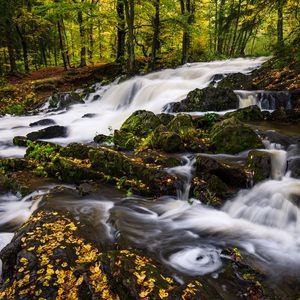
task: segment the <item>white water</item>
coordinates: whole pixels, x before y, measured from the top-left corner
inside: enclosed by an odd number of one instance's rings
[[[285,175],[286,163],[286,152],[280,149],[268,149],[272,156],[272,179],[256,185],[250,190],[241,191],[235,198],[225,204],[222,210],[218,210],[204,206],[198,201],[192,198],[188,203],[188,193],[192,178],[193,160],[186,158],[186,165],[168,170],[173,174],[184,179],[184,187],[177,200],[167,196],[154,202],[141,199],[126,199],[122,202],[108,198],[100,203],[95,200],[83,200],[65,201],[65,206],[73,209],[74,213],[94,220],[95,229],[101,241],[104,233],[109,238],[124,239],[138,246],[156,254],[161,261],[181,272],[190,275],[199,275],[218,271],[222,265],[221,250],[227,247],[238,247],[256,260],[264,270],[278,272],[299,273],[300,261],[300,214],[298,204],[300,197],[300,180]],[[111,87],[103,94],[101,99],[92,103],[92,98],[97,92],[91,95],[85,104],[76,105],[67,112],[41,113],[37,116],[25,117],[14,117],[8,116],[0,119],[0,137],[3,144],[0,155],[16,155],[19,150],[9,145],[13,136],[22,135],[39,128],[29,128],[29,123],[45,118],[52,118],[60,125],[68,126],[70,130],[68,139],[55,139],[56,142],[67,143],[74,141],[90,141],[96,133],[109,133],[108,127],[117,128],[136,109],[147,109],[159,113],[167,103],[182,99],[191,89],[207,86],[212,75],[239,72],[247,72],[259,65],[265,59],[237,59],[229,61],[194,64],[173,70],[166,70],[133,79]],[[8,195],[0,198],[0,226],[10,226],[24,222],[30,215],[38,203],[33,197],[21,200]],[[4,233],[0,235],[0,244],[4,245],[9,242],[11,236]],[[97,117],[90,119],[81,119],[85,113],[96,113]],[[247,105],[252,104],[250,99]]]
[[[165,105],[171,102],[182,100],[190,91],[196,88],[203,88],[208,86],[213,76],[217,74],[227,74],[240,72],[247,73],[261,65],[261,64],[269,58],[262,57],[253,59],[244,59],[240,58],[223,61],[217,61],[206,63],[195,63],[186,65],[176,69],[169,69],[149,74],[145,76],[138,76],[129,80],[119,84],[115,83],[108,88],[103,88],[90,95],[85,104],[77,104],[67,111],[53,112],[41,112],[37,115],[33,116],[7,116],[0,118],[0,156],[22,156],[24,153],[24,149],[12,146],[12,140],[14,136],[23,136],[33,131],[39,130],[44,127],[38,127],[30,128],[29,124],[45,118],[51,118],[59,125],[68,127],[69,133],[68,138],[58,138],[51,140],[54,142],[64,144],[72,142],[88,142],[92,141],[95,135],[100,133],[109,134],[111,129],[115,129],[119,128],[125,119],[135,111],[141,109],[149,110],[159,114]],[[92,118],[81,118],[88,113],[97,114]],[[95,95],[99,95],[101,99],[91,102]]]

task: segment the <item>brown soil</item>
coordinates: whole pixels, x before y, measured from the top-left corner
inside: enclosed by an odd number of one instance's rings
[[[13,76],[9,76],[6,78],[7,82],[11,85],[13,90],[12,97],[23,98],[27,95],[34,93],[37,99],[41,102],[47,97],[57,92],[64,92],[71,91],[77,88],[83,88],[96,82],[109,81],[121,74],[122,71],[121,66],[114,63],[99,63],[79,68],[73,68],[66,70],[62,67],[49,67],[27,73],[20,73]]]

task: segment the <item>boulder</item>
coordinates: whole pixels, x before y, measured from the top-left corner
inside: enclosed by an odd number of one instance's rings
[[[230,118],[233,117],[239,120],[240,121],[247,122],[260,121],[264,120],[264,117],[259,107],[255,105],[239,109],[233,112],[226,113],[224,117],[226,118]]]
[[[103,134],[98,134],[100,135],[96,135],[93,140],[94,140],[95,143],[100,143],[98,144],[105,143],[111,143],[113,139],[113,137],[112,136],[108,136]]]
[[[47,208],[46,202],[42,209],[35,212],[25,224],[18,230],[10,243],[1,251],[0,256],[3,262],[3,283],[0,290],[0,299],[135,299],[159,299],[172,300],[187,299],[192,300],[201,299],[205,300],[222,298],[233,299],[242,294],[247,299],[267,299],[265,291],[266,287],[261,283],[264,277],[243,263],[243,257],[236,248],[232,251],[228,249],[223,256],[224,267],[218,276],[204,275],[200,277],[186,277],[184,283],[179,283],[173,277],[174,272],[167,268],[162,267],[161,263],[148,256],[140,250],[133,249],[118,245],[110,250],[104,248],[100,245],[105,239],[105,234],[96,237],[99,243],[90,239],[93,225],[81,218],[79,223],[71,213],[61,209],[55,210]],[[273,292],[268,290],[268,295],[273,299]]]
[[[50,139],[60,137],[67,137],[68,133],[68,129],[66,128],[68,127],[55,125],[56,126],[51,126],[34,132],[28,133],[26,137],[30,140],[33,141],[35,141],[41,139]]]
[[[265,148],[261,140],[258,136],[250,127],[246,126],[242,123],[236,119],[232,117],[221,122],[216,123],[212,128],[210,135],[211,141],[211,150],[217,153],[226,153],[235,154],[241,152],[245,150],[250,149]]]
[[[54,125],[57,123],[52,119],[44,119],[34,122],[30,123],[29,125],[30,127],[43,126]]]
[[[251,173],[251,178],[254,184],[261,181],[265,180],[271,177],[272,166],[271,165],[271,157],[270,153],[262,151],[255,150],[251,150],[248,155],[247,162],[247,170],[248,168],[250,175]]]
[[[173,120],[174,117],[175,119],[175,116],[171,114],[163,113],[157,115],[159,118],[162,124],[166,126],[170,123],[169,122]]]
[[[297,157],[293,159],[288,160],[288,171],[290,171],[291,172],[291,176],[295,178],[300,178],[300,156]]]
[[[239,107],[239,100],[237,96],[232,89],[224,88],[217,88],[210,86],[203,89],[196,89],[187,94],[187,98],[178,103],[174,103],[169,105],[169,110],[172,112],[178,112],[207,111],[222,111],[231,109],[235,109]]]
[[[134,150],[139,140],[134,133],[130,132],[127,132],[121,129],[122,130],[116,130],[114,131],[114,135],[112,139],[113,143],[114,143],[116,148],[122,150],[129,151]]]
[[[167,153],[171,153],[178,152],[182,151],[184,149],[184,145],[182,140],[179,134],[173,131],[169,131],[168,128],[163,125],[160,125],[151,133],[149,135],[142,144],[140,148],[145,149],[149,148],[152,149],[162,150]]]
[[[242,188],[246,188],[248,183],[248,177],[245,171],[243,166],[238,163],[234,162],[224,159],[212,157],[201,155],[199,155],[196,160],[196,176],[204,177],[217,176],[222,182],[231,187],[238,188],[238,189]],[[224,191],[224,189],[221,190]]]
[[[24,147],[28,146],[27,145],[27,141],[28,141],[27,137],[23,136],[17,136],[13,138],[13,144],[17,146]]]
[[[78,93],[72,92],[70,93],[64,93],[56,94],[51,97],[50,96],[49,104],[50,108],[63,109],[68,108],[72,105],[77,104],[84,103],[83,99],[81,97]]]
[[[161,124],[161,122],[158,116],[156,116],[153,112],[142,110],[138,110],[133,113],[122,125],[120,129],[120,130],[125,132],[129,132],[139,137],[145,137],[154,130],[157,126]]]
[[[293,103],[291,100],[291,96],[289,92],[287,91],[264,91],[259,94],[260,103],[262,109],[271,110],[273,110],[281,108],[288,109],[292,108]]]
[[[218,87],[221,88],[227,88],[233,90],[251,90],[253,89],[252,80],[252,76],[241,73],[233,73],[235,74],[230,74],[223,79],[219,82],[218,83]]]

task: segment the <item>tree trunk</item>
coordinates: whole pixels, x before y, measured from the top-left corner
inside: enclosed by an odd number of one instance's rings
[[[194,16],[194,12],[195,8],[194,6],[194,2],[190,0],[180,0],[181,12],[182,16],[183,15],[187,14],[188,18],[187,19],[187,24],[182,25],[184,26],[182,42],[182,64],[186,64],[188,62],[189,58],[189,53],[188,53],[190,48],[191,38],[189,31],[189,26],[192,24]]]
[[[13,75],[17,70],[17,69],[15,53],[12,40],[12,33],[11,29],[7,29],[6,32],[6,43],[8,50],[10,66],[10,71]]]
[[[134,0],[124,0],[125,11],[126,19],[128,30],[127,44],[128,58],[128,75],[134,75],[135,73],[135,57],[134,36],[134,21],[135,15]]]
[[[24,68],[26,72],[29,72],[29,68],[28,53],[28,48],[27,43],[18,25],[16,25],[16,29],[18,34],[21,41],[22,48],[23,52],[23,56]]]
[[[277,43],[279,47],[282,47],[284,45],[283,36],[283,0],[277,0]]]
[[[122,0],[117,0],[117,10],[118,22],[117,41],[117,50],[116,61],[121,63],[124,61],[125,53],[125,39],[126,35],[125,26],[124,5],[124,1]]]
[[[86,55],[85,38],[85,30],[83,24],[83,16],[82,11],[78,11],[77,17],[78,19],[80,35],[81,50],[80,55],[80,67],[82,67],[86,66]]]
[[[159,51],[160,45],[159,39],[160,31],[160,0],[154,0],[155,14],[155,16],[153,20],[153,25],[154,29],[152,43],[151,65],[151,70],[155,70],[157,58],[157,52]]]
[[[60,20],[58,20],[57,23],[59,36],[60,46],[62,57],[65,71],[66,69],[67,71],[67,58],[65,50],[65,44],[63,35],[62,30],[62,28]]]
[[[222,29],[224,20],[224,16],[225,0],[221,0],[219,8],[218,18],[218,22],[217,43],[217,54],[222,54],[223,50],[223,34]]]

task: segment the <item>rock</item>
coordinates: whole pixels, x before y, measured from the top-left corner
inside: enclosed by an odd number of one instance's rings
[[[114,135],[112,140],[115,145],[116,148],[121,150],[130,151],[134,150],[135,149],[139,139],[135,136],[135,134],[131,132],[127,132],[121,129],[122,130],[116,130],[114,131]]]
[[[139,193],[158,196],[161,195],[172,194],[176,194],[175,184],[176,178],[166,173],[162,167],[158,165],[151,165],[144,162],[143,160],[136,157],[130,157],[124,154],[109,148],[103,147],[94,148],[90,147],[88,156],[91,163],[91,168],[95,171],[101,172],[108,176],[115,177],[121,179],[122,177],[122,182],[118,182],[125,188],[130,188]]]
[[[235,109],[239,107],[239,100],[235,93],[231,89],[225,88],[217,88],[210,86],[203,89],[196,89],[187,94],[187,98],[178,103],[174,103],[170,105],[170,112],[182,112],[187,111],[185,112],[200,111],[220,111],[232,109]]]
[[[43,119],[38,121],[37,121],[29,124],[30,127],[41,126],[55,125],[57,123],[54,120],[50,119]]]
[[[56,94],[51,97],[50,98],[49,102],[50,108],[63,109],[68,108],[72,105],[77,104],[84,103],[84,102],[80,96],[80,95],[74,92],[70,92],[72,93],[64,93]]]
[[[218,83],[218,87],[221,88],[227,88],[233,90],[251,90],[253,89],[252,80],[252,76],[241,73],[233,73],[235,74],[230,74],[223,79]]]
[[[264,120],[264,117],[259,107],[255,105],[239,109],[233,112],[226,113],[224,117],[226,118],[230,118],[233,117],[239,120],[240,121],[247,122],[256,121],[260,121]]]
[[[246,188],[248,183],[248,177],[244,169],[243,165],[224,159],[205,156],[199,155],[196,160],[196,175],[201,177],[205,176],[206,178],[210,176],[217,176],[222,182],[231,187],[238,188],[238,189],[242,188]],[[220,189],[224,192],[224,188]]]
[[[17,146],[24,147],[28,146],[27,145],[27,141],[28,141],[27,137],[23,136],[17,136],[13,138],[13,144]]]
[[[145,140],[142,145],[142,149],[146,149],[148,148],[153,149],[162,150],[167,153],[171,153],[178,152],[182,151],[184,149],[184,145],[182,140],[179,134],[175,132],[167,130],[169,129],[163,125],[160,125],[151,133],[149,135]]]
[[[265,141],[263,142],[268,144],[268,146],[272,143],[277,144],[277,147],[275,148],[282,148],[282,147],[286,149],[288,146],[295,143],[295,139],[293,137],[287,136],[273,130],[269,130],[265,131],[258,131],[259,136]]]
[[[300,89],[297,89],[290,91],[291,103],[293,108],[298,108],[299,110],[300,106]]]
[[[287,120],[287,115],[285,109],[281,107],[277,109],[272,112],[269,119],[273,121],[283,121],[283,122]]]
[[[187,114],[178,114],[169,122],[167,127],[170,131],[174,131],[178,133],[181,131],[183,131],[190,128],[193,128],[193,121],[191,116]]]
[[[98,144],[105,143],[111,143],[113,139],[113,137],[112,136],[108,136],[103,134],[98,134],[100,135],[96,135],[93,140],[94,140],[95,143],[100,143]]]
[[[151,195],[172,194],[176,194],[175,183],[175,178],[164,171],[164,166],[159,159],[151,163],[142,159],[143,155],[131,157],[107,147],[94,147],[82,144],[73,143],[60,150],[60,157],[58,157],[50,164],[53,169],[52,174],[54,175],[57,173],[68,182],[74,182],[78,183],[81,180],[98,179],[100,178],[119,185],[120,188],[130,188],[137,193]],[[121,177],[123,181],[120,183]]]
[[[175,116],[170,114],[164,113],[159,114],[157,115],[159,118],[162,124],[166,126],[173,120]]]
[[[292,172],[291,173],[291,176],[295,178],[300,178],[300,155],[299,157],[292,159],[288,160],[288,171]]]
[[[125,132],[129,132],[137,136],[138,137],[145,137],[154,130],[157,126],[161,124],[161,122],[159,118],[152,112],[143,110],[139,110],[135,112],[122,124],[120,130]]]
[[[267,179],[271,177],[271,167],[272,169],[271,162],[271,157],[270,153],[262,151],[252,150],[251,150],[248,155],[247,162],[247,168],[251,174],[252,179],[254,184]]]
[[[52,126],[42,129],[41,130],[29,133],[26,137],[30,140],[35,141],[39,139],[50,139],[60,137],[67,137],[68,133],[68,129],[66,128],[68,127],[55,125],[56,126]]]
[[[211,138],[211,149],[217,153],[226,153],[235,154],[241,152],[245,150],[250,149],[264,148],[262,142],[258,136],[251,128],[246,126],[242,123],[236,119],[232,117],[221,122],[216,123],[213,127],[210,134]]]
[[[207,113],[202,116],[198,116],[193,119],[194,126],[197,128],[204,129],[204,130],[211,129],[211,128],[214,124],[223,120],[223,116],[221,117],[220,115],[213,113]]]
[[[89,113],[85,114],[81,117],[84,118],[93,118],[97,116],[97,114],[93,113]]]
[[[288,109],[292,108],[292,103],[290,93],[287,91],[264,91],[259,94],[260,104],[262,109],[273,110],[281,108]]]
[[[61,148],[59,152],[60,156],[65,157],[71,157],[83,160],[88,158],[91,147],[87,145],[78,143],[71,143],[65,147]]]
[[[187,279],[187,283],[181,284],[177,283],[167,271],[163,269],[159,263],[137,250],[124,248],[105,251],[87,239],[91,225],[85,221],[77,222],[71,214],[67,212],[45,209],[36,212],[18,231],[11,242],[1,252],[0,256],[3,261],[3,283],[0,293],[1,299],[34,299],[38,297],[46,299],[140,299],[146,294],[149,299],[161,299],[172,300],[187,299],[191,300],[202,299],[218,299],[218,290],[226,281],[233,282],[235,289],[221,293],[230,299],[239,292],[246,295],[255,295],[254,283],[258,281],[259,277],[255,271],[247,269],[241,263],[235,263],[231,265],[230,260],[227,261],[227,266],[218,279],[205,276]],[[246,271],[254,280],[239,280]]]

